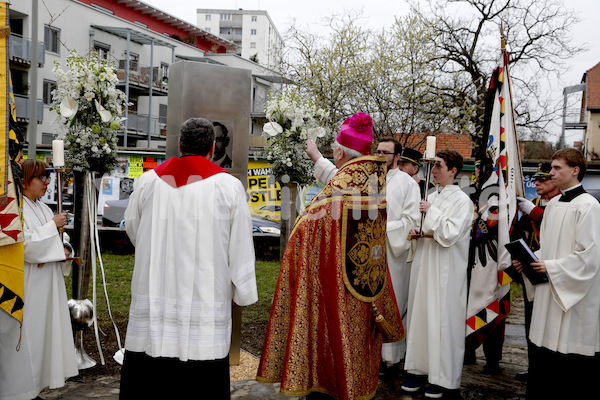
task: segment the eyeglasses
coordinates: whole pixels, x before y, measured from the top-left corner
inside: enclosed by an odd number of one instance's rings
[[[380,150],[376,150],[376,154],[379,155],[394,155],[397,153],[388,151]]]
[[[39,175],[34,177],[34,178],[38,178],[44,183],[49,183],[51,179],[49,175],[43,174],[44,175]]]

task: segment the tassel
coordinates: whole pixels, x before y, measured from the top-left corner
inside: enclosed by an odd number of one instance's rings
[[[372,303],[372,309],[375,319],[375,323],[380,332],[381,332],[387,340],[392,340],[394,336],[392,327],[382,314],[379,313],[375,304],[376,303]]]

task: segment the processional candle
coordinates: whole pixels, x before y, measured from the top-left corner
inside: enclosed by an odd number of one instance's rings
[[[65,163],[64,158],[64,141],[62,140],[53,140],[52,142],[53,160],[53,166],[56,167],[64,167]]]

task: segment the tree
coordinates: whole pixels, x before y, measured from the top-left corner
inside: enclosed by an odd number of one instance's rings
[[[509,62],[514,91],[513,95],[517,125],[529,133],[546,134],[549,121],[556,117],[557,105],[552,105],[552,100],[540,94],[540,81],[559,77],[565,70],[565,60],[582,51],[585,47],[572,45],[571,26],[579,21],[574,12],[566,9],[561,0],[410,0],[412,12],[419,16],[434,33],[429,39],[436,50],[438,56],[431,60],[436,64],[441,76],[435,83],[440,92],[454,105],[460,126],[466,132],[481,135],[485,105],[484,100],[490,76],[496,66],[500,53],[500,33],[503,29],[509,53]]]
[[[298,86],[303,94],[314,98],[317,105],[329,111],[331,120],[339,123],[357,111],[367,112],[373,116],[375,137],[392,134],[406,135],[415,131],[434,131],[442,125],[437,107],[442,108],[441,97],[432,90],[428,81],[435,78],[435,71],[429,64],[432,46],[423,46],[422,38],[428,34],[417,17],[397,19],[393,27],[378,34],[364,28],[360,13],[338,16],[327,19],[330,35],[325,38],[297,28],[294,24],[286,34],[287,45],[283,69]]]

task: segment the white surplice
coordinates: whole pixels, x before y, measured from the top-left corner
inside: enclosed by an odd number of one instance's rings
[[[433,235],[433,238],[419,238],[411,270],[409,317],[407,337],[407,348],[404,368],[412,373],[427,374],[430,383],[449,389],[459,389],[464,355],[466,324],[467,284],[467,273],[470,232],[474,210],[472,200],[456,185],[448,185],[439,192],[430,193],[428,199],[431,205],[423,221],[422,232],[426,235]]]
[[[52,219],[54,215],[50,208],[39,201],[33,202],[24,196],[24,208],[23,212],[25,240],[24,245],[24,302],[22,334],[18,322],[4,311],[0,311],[0,400],[27,400],[35,398],[45,387],[56,388],[64,386],[66,378],[77,375],[78,371],[70,316],[67,303],[67,297],[63,273],[68,273],[70,262],[59,262],[65,260],[64,248],[56,226]],[[16,350],[21,333],[20,351]]]
[[[135,247],[135,265],[132,280],[132,296],[125,348],[130,351],[144,352],[153,357],[173,357],[182,360],[212,360],[225,358],[229,352],[232,325],[231,320],[232,301],[241,306],[252,304],[258,300],[254,266],[255,261],[252,233],[252,225],[244,188],[240,181],[227,173],[218,173],[207,178],[176,188],[169,185],[152,170],[143,174],[131,197],[125,216],[126,230]]]
[[[420,199],[420,190],[418,185],[412,177],[396,168],[388,170],[387,177],[386,193],[387,211],[387,261],[398,307],[403,323],[407,320],[408,299],[411,263],[407,261],[408,253],[411,243],[408,239],[409,230],[416,227],[420,221],[419,203]],[[406,340],[384,344],[382,348],[382,360],[389,364],[398,364],[404,356],[406,348]]]
[[[532,285],[526,280],[529,298],[534,299],[530,333],[530,339],[536,345],[557,352],[592,356],[600,351],[600,231],[598,224],[600,220],[600,205],[596,199],[588,194],[581,194],[569,202],[558,202],[560,195],[552,199],[545,209],[540,231],[541,247],[536,253],[539,259],[544,260],[550,283]]]

